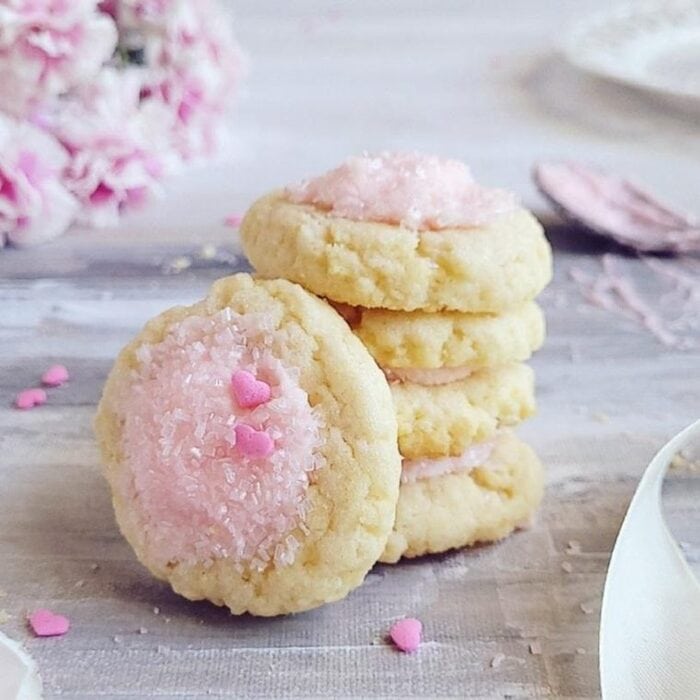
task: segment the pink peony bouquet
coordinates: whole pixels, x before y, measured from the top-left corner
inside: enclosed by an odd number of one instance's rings
[[[113,225],[123,210],[139,204],[158,191],[161,178],[180,169],[184,163],[212,156],[220,144],[230,107],[243,71],[242,56],[224,12],[215,0],[0,0],[0,244],[30,245],[58,236],[74,222],[97,226]]]

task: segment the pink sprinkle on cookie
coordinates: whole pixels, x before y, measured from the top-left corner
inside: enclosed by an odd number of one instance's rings
[[[243,216],[234,213],[227,216],[224,221],[225,225],[234,228],[238,228],[242,222]]]
[[[394,623],[390,630],[390,637],[398,649],[407,653],[411,653],[417,650],[421,642],[422,624],[420,621],[414,618],[406,618]]]
[[[268,456],[273,450],[274,446],[274,442],[266,432],[262,430],[257,430],[250,426],[245,424],[238,424],[234,427],[236,438],[236,446],[241,453],[246,456],[252,458],[263,458]]]
[[[257,379],[254,375],[247,371],[243,370],[239,370],[233,373],[231,380],[234,397],[239,407],[246,408],[254,408],[269,401],[271,396],[271,390],[270,385],[263,381]]]
[[[45,386],[56,387],[60,386],[68,381],[69,375],[67,368],[59,363],[48,368],[42,375],[41,380]]]
[[[59,636],[63,635],[69,630],[70,622],[68,618],[59,614],[54,613],[47,609],[38,609],[28,616],[28,621],[33,631],[38,637]]]
[[[21,391],[15,398],[15,406],[19,409],[26,410],[45,404],[47,400],[46,392],[42,389],[38,388],[32,388]]]

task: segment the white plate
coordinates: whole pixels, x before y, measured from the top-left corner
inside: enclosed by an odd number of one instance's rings
[[[578,23],[566,39],[563,47],[566,56],[571,63],[589,72],[681,100],[685,104],[700,106],[700,0],[658,0],[651,2],[625,5],[588,18]]]

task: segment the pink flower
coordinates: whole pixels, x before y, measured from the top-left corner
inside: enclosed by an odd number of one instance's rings
[[[97,80],[78,91],[62,103],[59,113],[49,117],[49,128],[70,153],[70,160],[64,172],[64,182],[83,207],[77,221],[94,226],[106,226],[116,224],[120,213],[128,207],[141,205],[152,193],[159,191],[158,180],[172,168],[159,135],[161,115],[141,112],[139,101],[141,70],[104,68]]]
[[[61,171],[68,161],[67,153],[56,140],[26,123],[17,123],[13,119],[0,115],[0,247],[6,243],[22,246],[30,245],[54,238],[65,231],[75,216],[77,203],[60,181]]]
[[[97,0],[0,0],[0,107],[17,116],[23,116],[42,100],[58,95],[94,77],[105,60],[111,56],[116,45],[117,33],[113,19],[96,11]]]
[[[144,102],[153,101],[164,105],[170,115],[168,125],[174,149],[185,159],[212,155],[221,140],[221,133],[239,81],[244,71],[242,53],[234,38],[229,19],[217,3],[210,0],[200,0],[196,3],[183,0],[123,0],[120,7],[119,21],[143,34],[146,50],[146,62],[150,69],[150,77],[142,92]]]

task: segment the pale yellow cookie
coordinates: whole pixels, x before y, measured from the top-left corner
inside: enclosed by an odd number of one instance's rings
[[[469,314],[458,312],[431,313],[420,311],[404,312],[343,306],[338,307],[339,312],[343,315],[382,368],[464,368],[473,371],[526,360],[543,344],[545,332],[544,316],[539,306],[533,301],[520,306],[497,314]]]
[[[333,300],[357,306],[409,311],[419,309],[430,311],[452,310],[475,313],[503,311],[533,299],[551,279],[551,251],[540,224],[528,211],[521,209],[503,215],[488,225],[432,231],[419,231],[396,225],[351,220],[332,216],[313,206],[289,202],[283,191],[276,191],[256,201],[245,216],[240,231],[244,251],[256,270],[265,277],[283,277],[299,283],[310,291]]]
[[[489,439],[500,426],[517,424],[535,412],[534,374],[531,368],[523,364],[512,364],[501,367],[481,371],[464,380],[437,386],[426,386],[410,383],[391,383],[391,388],[398,419],[400,453],[407,458],[451,456],[459,455],[471,444]]]
[[[542,465],[531,448],[511,434],[505,434],[499,438],[494,452],[484,467],[422,479],[401,485],[395,525],[380,561],[387,563],[397,562],[401,557],[415,557],[430,553],[437,553],[478,543],[493,542],[506,536],[517,527],[528,523],[537,509],[542,498],[544,475]]]
[[[341,598],[360,584],[383,550],[393,523],[400,475],[396,420],[387,381],[364,347],[333,309],[298,286],[283,280],[263,281],[241,274],[216,281],[205,299],[189,307],[176,307],[153,319],[119,356],[108,378],[95,424],[119,526],[142,563],[184,597],[228,606],[232,612],[271,615],[302,611]]]

